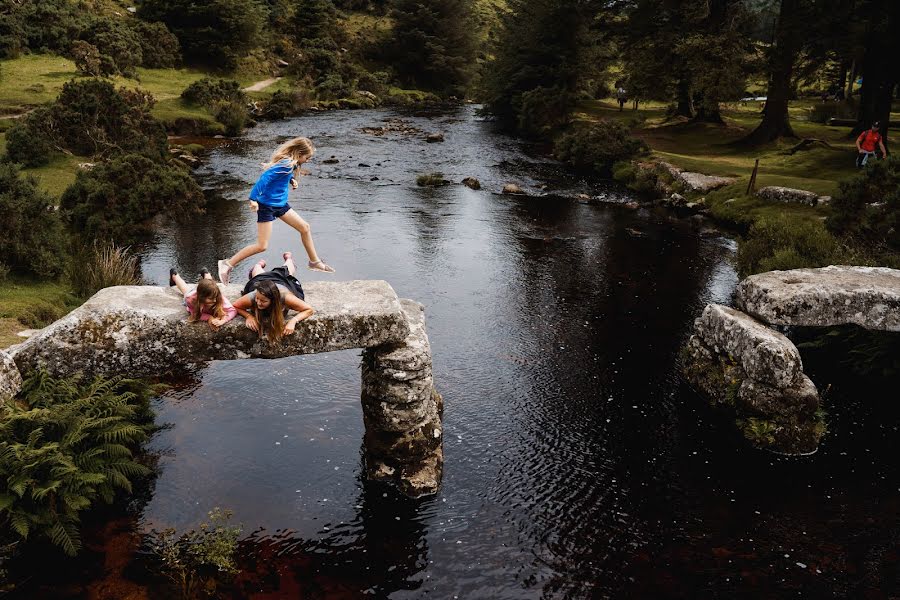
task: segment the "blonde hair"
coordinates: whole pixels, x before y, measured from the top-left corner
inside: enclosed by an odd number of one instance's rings
[[[269,161],[263,164],[263,169],[268,169],[283,160],[288,159],[290,162],[290,168],[293,169],[299,164],[301,158],[311,158],[315,152],[315,148],[311,141],[305,137],[298,137],[287,141],[278,147],[273,153]]]
[[[209,299],[215,299],[215,304],[212,313],[213,318],[222,319],[225,315],[223,295],[215,281],[211,279],[203,278],[198,282],[195,299],[191,307],[190,322],[195,322],[199,320],[201,316],[204,302]]]

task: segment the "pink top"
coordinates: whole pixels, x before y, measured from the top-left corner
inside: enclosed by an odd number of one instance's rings
[[[228,299],[228,298],[223,295],[224,322],[228,322],[237,315],[237,311]],[[193,303],[196,299],[197,295],[196,289],[184,296],[184,304],[187,311],[191,314]],[[200,321],[207,321],[213,316],[209,313],[207,313],[205,308],[201,308]]]

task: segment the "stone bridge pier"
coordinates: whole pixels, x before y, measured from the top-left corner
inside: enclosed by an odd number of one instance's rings
[[[875,331],[900,332],[900,270],[878,267],[830,266],[821,268],[769,272],[751,276],[740,282],[735,294],[735,308],[709,303],[695,322],[693,332],[682,353],[682,370],[693,387],[715,405],[728,407],[736,415],[736,424],[746,438],[755,446],[787,454],[804,454],[814,452],[826,430],[817,387],[804,373],[800,353],[793,343],[774,327],[830,327],[851,324]]]
[[[21,384],[20,375],[41,367],[58,377],[79,374],[86,376],[162,377],[178,374],[212,361],[248,358],[275,358],[356,348],[363,348],[361,398],[365,427],[364,450],[367,478],[393,483],[409,496],[431,495],[439,489],[443,465],[442,399],[433,386],[431,349],[425,327],[424,307],[411,300],[400,300],[390,285],[383,281],[352,281],[344,282],[309,282],[305,287],[307,301],[316,308],[316,315],[298,324],[294,334],[273,346],[246,328],[240,316],[213,333],[205,324],[190,323],[177,290],[152,286],[121,286],[103,289],[77,309],[22,343],[0,352],[0,399],[16,394]],[[228,298],[239,298],[240,286],[224,286]]]

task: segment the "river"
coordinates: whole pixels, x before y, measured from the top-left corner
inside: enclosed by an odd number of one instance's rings
[[[301,280],[386,279],[400,295],[425,304],[437,386],[445,398],[445,470],[441,493],[416,501],[362,480],[359,351],[265,361],[216,362],[155,402],[160,422],[170,423],[148,446],[159,458],[159,475],[125,526],[128,531],[193,527],[215,506],[228,507],[244,528],[239,575],[227,597],[254,598],[717,598],[890,596],[898,580],[898,475],[896,414],[837,384],[827,399],[831,431],[816,455],[790,460],[752,450],[742,443],[728,417],[712,412],[684,384],[676,369],[677,351],[706,302],[728,302],[737,279],[733,266],[734,239],[698,219],[681,219],[645,204],[635,209],[628,194],[613,183],[576,178],[523,142],[504,136],[467,106],[426,116],[377,110],[327,112],[258,126],[213,150],[197,175],[213,197],[207,215],[191,223],[163,225],[154,243],[143,251],[144,276],[162,285],[171,266],[193,274],[255,239],[255,218],[243,200],[272,148],[289,136],[308,135],[319,150],[291,203],[311,225],[320,255],[338,270],[334,276],[300,271]],[[66,571],[40,592],[48,597],[79,597],[115,572],[160,598],[156,580],[142,581],[144,555],[128,550],[116,570],[109,567],[114,545],[108,528],[88,535],[89,556],[107,567]],[[447,141],[428,145],[423,136],[391,132],[379,137],[360,130],[399,116],[424,132],[443,131]],[[299,237],[278,222],[264,258],[274,267],[285,249],[302,256]],[[437,171],[455,184],[436,188],[416,187],[416,175]],[[508,182],[520,183],[532,196],[514,197],[496,194]],[[834,378],[833,370],[810,365],[820,389]],[[457,183],[466,176],[478,177],[484,189],[476,192]],[[582,191],[600,199],[590,203],[573,197]],[[249,260],[233,276],[241,280]]]

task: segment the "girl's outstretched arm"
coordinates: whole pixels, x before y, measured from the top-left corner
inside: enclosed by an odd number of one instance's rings
[[[259,326],[257,321],[253,315],[248,311],[252,306],[252,300],[250,294],[248,294],[243,296],[234,302],[233,306],[237,313],[241,315],[245,320],[247,327],[253,331],[258,331]]]
[[[284,335],[291,335],[294,331],[297,323],[310,317],[315,313],[315,309],[310,305],[293,294],[287,294],[285,297],[285,305],[292,310],[297,311],[297,314],[285,323]]]

